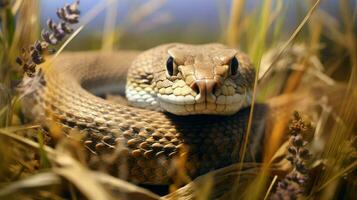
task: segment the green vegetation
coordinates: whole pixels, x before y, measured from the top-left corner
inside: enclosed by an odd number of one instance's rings
[[[306,183],[299,185],[298,199],[348,199],[356,196],[357,186],[356,178],[357,158],[356,146],[357,94],[357,39],[356,35],[357,7],[351,7],[348,0],[340,0],[337,19],[319,7],[320,1],[300,1],[264,0],[250,13],[245,12],[246,0],[232,0],[230,15],[226,16],[226,6],[218,2],[222,32],[220,37],[215,40],[239,48],[248,53],[257,69],[257,76],[253,101],[266,102],[274,106],[279,105],[285,108],[284,113],[279,113],[272,123],[267,140],[263,163],[240,163],[202,176],[180,189],[174,185],[170,187],[171,193],[165,197],[169,199],[197,196],[201,199],[219,197],[235,199],[281,199],[278,194],[284,194],[287,199],[292,199],[298,190],[290,189],[288,182],[296,182],[302,178],[286,181],[286,174],[293,174],[302,166],[295,162],[292,169],[285,152],[290,144],[285,143],[293,125],[305,128],[306,122],[311,122],[315,128],[314,134],[307,134],[298,140],[301,144],[290,145],[289,160],[303,160],[304,176],[308,177]],[[15,63],[16,57],[21,56],[21,49],[29,46],[39,39],[39,1],[0,0],[0,199],[18,198],[23,199],[80,199],[84,197],[88,199],[120,199],[125,192],[127,198],[158,199],[158,196],[142,188],[98,172],[89,171],[83,162],[79,143],[65,139],[54,147],[46,131],[41,129],[38,124],[32,124],[21,111],[20,97],[14,86],[21,78],[23,74],[21,67]],[[87,48],[111,51],[121,44],[130,45],[130,36],[124,34],[124,28],[133,26],[144,18],[157,12],[165,1],[151,0],[126,17],[123,27],[117,27],[114,18],[117,14],[115,9],[107,9],[104,33],[83,36],[77,35],[97,14],[119,2],[107,0],[100,3],[88,12],[81,14],[80,25],[57,50],[57,57],[71,41],[76,40],[86,44],[95,44]],[[297,8],[298,25],[292,33],[284,29],[288,14],[288,2]],[[312,156],[308,160],[290,157],[298,154],[296,150],[308,148]],[[248,130],[241,152],[245,155],[247,142],[251,136]],[[300,115],[292,114],[295,109],[301,109],[300,114],[310,116],[303,120]],[[140,48],[163,42],[159,39],[149,44],[143,44]],[[164,39],[175,41],[175,34]],[[288,121],[293,115],[295,122]],[[297,134],[293,135],[295,143]],[[72,50],[78,48],[71,45]],[[107,188],[119,190],[115,192]]]

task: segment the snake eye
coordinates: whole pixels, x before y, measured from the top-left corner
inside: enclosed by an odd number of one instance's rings
[[[176,70],[176,68],[175,70],[176,65],[174,61],[173,57],[170,56],[167,61],[166,64],[167,71],[170,76],[173,76]]]
[[[238,71],[239,63],[236,57],[234,57],[231,61],[230,65],[230,69],[231,75],[236,75]]]

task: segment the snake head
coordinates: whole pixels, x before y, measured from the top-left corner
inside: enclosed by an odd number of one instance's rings
[[[247,55],[240,51],[220,44],[193,45],[183,44],[172,44],[158,47],[157,46],[156,51],[160,50],[160,53],[152,51],[148,55],[159,55],[159,57],[152,66],[152,78],[151,86],[155,92],[157,104],[163,110],[178,115],[208,114],[229,115],[233,114],[251,103],[251,95],[254,82],[255,72]]]

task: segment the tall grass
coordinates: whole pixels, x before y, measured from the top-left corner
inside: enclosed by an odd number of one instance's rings
[[[346,92],[342,98],[340,109],[338,111],[339,120],[332,126],[332,134],[327,143],[324,149],[322,156],[327,162],[326,165],[326,170],[321,175],[320,179],[315,183],[316,187],[312,190],[311,194],[319,192],[322,190],[324,191],[331,190],[336,192],[339,180],[342,176],[342,173],[351,170],[350,168],[356,168],[357,163],[356,159],[351,162],[347,162],[351,159],[351,155],[346,152],[350,152],[350,150],[345,148],[352,148],[348,145],[353,145],[354,140],[352,136],[355,134],[354,125],[356,124],[355,105],[357,98],[357,94],[355,88],[357,77],[357,43],[355,33],[355,24],[350,22],[356,20],[349,6],[348,1],[344,0],[340,2],[340,12],[342,17],[343,27],[341,33],[344,38],[342,44],[349,55],[348,58],[349,58],[348,62],[350,67],[350,75],[348,80],[348,84]]]
[[[239,44],[248,52],[257,68],[259,73],[259,67],[263,54],[276,45],[278,38],[283,36],[282,24],[284,23],[284,6],[285,2],[279,1],[263,1],[259,9],[260,11],[247,16],[247,24],[243,27],[251,27],[247,29],[239,29],[242,25],[242,13],[244,1],[233,1],[232,6],[230,23],[228,29],[227,40],[229,44],[235,46]],[[314,180],[313,186],[310,190],[310,198],[319,194],[316,192],[321,190],[334,181],[335,183],[335,190],[341,176],[332,176],[336,173],[350,171],[357,166],[354,162],[349,162],[348,166],[341,164],[351,159],[351,155],[342,153],[344,148],[347,148],[343,144],[351,139],[356,118],[355,111],[355,105],[351,104],[356,101],[356,92],[349,89],[347,90],[339,112],[340,120],[334,122],[333,129],[325,134],[330,136],[322,153],[322,157],[316,157],[320,160],[325,158],[333,163],[327,164],[327,170],[322,173],[320,177]],[[278,51],[273,59],[272,63],[260,78],[264,79],[265,75],[269,74],[269,70],[274,70],[274,65],[276,61],[281,60],[285,56],[284,51],[288,51],[298,34],[303,31],[308,33],[300,36],[300,42],[308,44],[307,53],[305,57],[300,62],[302,69],[291,73],[289,77],[276,77],[279,79],[286,79],[283,93],[292,93],[298,89],[307,71],[308,63],[311,57],[324,55],[321,51],[321,47],[324,30],[329,28],[318,20],[321,11],[316,10],[319,0],[314,3],[304,5],[310,5],[312,9],[308,12],[300,24]],[[265,164],[261,172],[257,177],[249,186],[243,186],[247,188],[247,194],[246,199],[261,199],[267,188],[267,182],[270,175],[268,171],[269,160],[279,147],[284,136],[285,128],[288,122],[288,116],[283,115],[275,120],[270,138],[267,142],[267,148],[265,152]],[[348,1],[341,1],[340,8],[345,29],[344,33],[339,34],[338,41],[344,40],[344,47],[348,53],[350,61],[348,62],[351,69],[351,74],[348,80],[348,86],[355,84],[355,77],[356,41],[355,28],[352,22],[356,19],[351,15],[356,11],[351,11],[348,6]],[[271,81],[266,81],[264,85],[271,88],[265,92],[275,92],[273,87],[280,88],[274,81],[277,78],[272,77],[270,72]],[[335,194],[326,192],[322,196],[326,199],[332,198]],[[344,56],[336,54],[334,58],[339,60]],[[243,187],[239,185],[239,178],[236,187]],[[249,137],[249,130],[245,137]],[[243,148],[243,157],[246,152]],[[330,41],[332,44],[337,41]],[[264,86],[260,90],[264,90]],[[239,40],[243,41],[241,44]],[[331,67],[327,65],[326,68]]]
[[[314,162],[310,164],[311,172],[311,182],[307,187],[304,198],[311,199],[328,199],[353,196],[353,192],[357,187],[355,181],[355,174],[348,175],[357,169],[357,159],[355,147],[357,93],[355,87],[357,83],[357,52],[356,29],[357,11],[356,7],[351,7],[348,0],[341,0],[339,7],[341,22],[319,7],[320,0],[294,2],[300,10],[297,15],[299,22],[294,30],[286,30],[287,16],[292,3],[281,0],[266,0],[257,5],[251,12],[247,13],[248,0],[232,0],[229,15],[223,15],[224,5],[218,3],[222,10],[221,15],[223,41],[230,46],[239,47],[249,54],[257,70],[257,76],[255,81],[253,101],[267,102],[277,96],[287,96],[287,103],[296,95],[310,90],[312,84],[309,80],[318,81],[317,77],[325,77],[324,87],[327,93],[313,103],[317,110],[308,110],[306,114],[315,116],[323,125],[313,137],[310,146],[314,155]],[[47,186],[61,185],[68,192],[71,199],[85,197],[89,199],[101,198],[105,199],[123,197],[121,193],[110,193],[107,188],[114,188],[132,197],[136,195],[150,199],[159,199],[156,195],[128,183],[89,171],[86,167],[69,156],[68,149],[75,149],[79,146],[64,142],[55,150],[46,145],[46,134],[35,126],[15,126],[14,119],[22,119],[16,104],[16,94],[10,83],[20,78],[21,70],[13,63],[21,47],[30,46],[38,37],[39,17],[39,8],[38,1],[15,0],[0,6],[1,27],[0,34],[0,76],[0,198],[28,189],[27,180],[31,183],[31,192],[36,193],[42,189],[41,181],[46,180]],[[219,194],[226,198],[259,199],[269,199],[276,190],[277,184],[291,168],[285,165],[280,169],[280,173],[274,173],[275,165],[272,161],[279,152],[285,150],[286,130],[291,114],[296,105],[289,102],[284,112],[274,119],[265,142],[263,162],[247,166],[243,161],[246,154],[249,138],[253,136],[249,127],[244,139],[244,145],[240,148],[241,162],[237,165],[213,172],[191,182],[181,189],[172,184],[172,194],[164,198],[172,199],[194,195],[200,199],[209,199]],[[102,50],[114,50],[120,43],[120,36],[128,27],[135,26],[162,7],[166,1],[160,0],[153,0],[139,6],[126,19],[121,27],[116,26],[117,5],[120,1],[108,0],[100,3],[82,17],[82,24],[66,42],[61,46],[54,59],[60,54],[82,29],[103,10],[107,9],[101,43]],[[332,78],[341,77],[342,72],[346,88],[336,94],[341,95],[338,103],[332,101],[333,106],[317,105],[328,97],[328,91],[337,85]],[[42,196],[58,199],[64,196],[57,190],[51,191]],[[22,157],[28,150],[27,155],[32,155],[38,163],[34,163]],[[283,59],[290,60],[283,70],[277,68]],[[177,183],[188,182],[189,178],[182,171],[182,180]],[[299,45],[303,46],[303,52],[299,51],[298,55],[292,53]],[[263,62],[269,53],[273,55],[268,64]],[[228,189],[224,188],[233,176],[234,180]],[[60,178],[65,178],[70,185],[63,184]],[[251,127],[252,114],[247,126]],[[28,135],[37,142],[27,139]],[[40,173],[39,169],[50,173]],[[222,195],[222,188],[226,189]],[[312,69],[322,67],[320,70]]]
[[[15,59],[19,53],[19,49],[24,46],[27,46],[36,39],[38,35],[39,21],[38,14],[39,16],[39,8],[37,0],[31,1],[21,1],[23,0],[9,1],[5,0],[0,7],[0,17],[1,21],[0,38],[0,49],[1,47],[0,56],[0,127],[9,126],[13,117],[12,113],[16,102],[16,98],[12,89],[13,83],[14,83],[21,79],[21,70],[15,63]],[[22,36],[26,34],[26,38]]]

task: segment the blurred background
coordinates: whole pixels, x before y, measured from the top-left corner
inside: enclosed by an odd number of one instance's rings
[[[94,50],[145,49],[161,44],[171,42],[198,43],[219,42],[234,47],[238,47],[249,55],[258,72],[267,72],[258,85],[257,101],[278,103],[288,105],[287,111],[294,103],[306,107],[306,113],[312,116],[313,121],[318,122],[315,135],[311,145],[316,157],[314,163],[332,162],[314,171],[316,178],[309,189],[311,199],[354,199],[357,186],[356,178],[357,154],[352,145],[356,146],[357,120],[356,114],[357,80],[357,5],[356,0],[99,0],[81,0],[79,8],[81,12],[79,23],[74,25],[75,32],[66,36],[59,44],[51,45],[59,55],[63,51]],[[35,41],[41,40],[41,30],[50,30],[46,22],[50,17],[56,24],[60,21],[56,14],[56,10],[63,7],[65,3],[70,4],[76,0],[0,0],[0,136],[18,138],[17,131],[24,131],[26,135],[34,132],[42,148],[43,136],[31,127],[23,128],[27,123],[26,116],[22,114],[20,101],[23,96],[18,94],[17,89],[28,66],[15,62],[19,56],[33,62],[33,57],[29,57],[29,52],[33,52]],[[33,169],[22,164],[28,162],[20,160],[24,154],[20,151],[24,147],[13,147],[8,138],[0,141],[0,187],[9,183],[17,181],[26,176],[48,168],[46,155],[41,162],[41,166]],[[276,150],[280,147],[288,117],[280,116],[274,125],[265,158],[270,158]],[[257,199],[262,199],[261,194],[265,193],[265,182],[258,176],[248,185],[238,185],[247,194],[255,194]],[[305,101],[293,101],[290,94],[300,97]],[[309,99],[316,94],[322,98]],[[47,54],[42,51],[44,57],[49,60]],[[327,97],[333,96],[332,100],[327,101]],[[12,163],[16,167],[7,167]],[[261,177],[265,177],[265,173],[260,173]]]
[[[103,32],[111,25],[115,25],[115,33],[113,37],[116,47],[125,48],[145,49],[161,43],[174,42],[201,43],[222,41],[224,42],[231,16],[230,14],[234,1],[228,0],[155,0],[148,1],[140,0],[108,0],[105,6],[102,3],[106,1],[88,0],[82,0],[80,3],[80,9],[83,14],[90,12],[98,14],[88,23],[77,38],[71,42],[68,48],[73,50],[86,49],[94,49],[99,48],[102,44],[102,38]],[[304,1],[285,0],[281,1],[270,1],[272,10],[279,11],[279,17],[281,20],[284,35],[289,36],[305,16],[308,9],[314,1]],[[67,0],[45,0],[40,2],[41,20],[42,27],[46,27],[46,21],[49,17],[56,19],[54,10],[62,6],[65,2],[70,3],[73,1]],[[326,0],[321,2],[319,12],[325,16],[328,14],[340,21],[341,15],[338,0]],[[244,1],[243,16],[253,16],[260,13],[260,9],[264,2],[261,0]],[[351,8],[355,7],[355,0],[349,0]],[[329,23],[339,23],[330,20],[326,18]],[[248,27],[236,27],[245,29]]]

